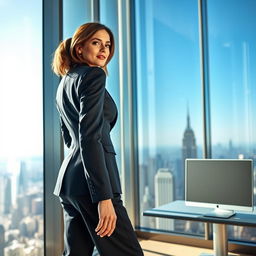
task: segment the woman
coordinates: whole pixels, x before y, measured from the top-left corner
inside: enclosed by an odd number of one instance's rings
[[[117,116],[117,107],[105,87],[107,66],[114,53],[114,38],[110,29],[100,23],[88,23],[79,27],[72,37],[62,42],[55,51],[53,62],[53,69],[56,74],[63,76],[56,94],[56,103],[60,116],[60,120],[63,138],[66,145],[70,148],[70,152],[63,162],[60,169],[54,192],[60,199],[64,214],[64,256],[91,256],[95,244],[101,256],[139,256],[143,254],[121,199],[121,185],[115,157],[115,151],[110,138],[110,132],[116,122]]]

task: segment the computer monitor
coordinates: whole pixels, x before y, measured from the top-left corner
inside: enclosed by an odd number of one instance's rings
[[[185,201],[186,205],[213,208],[215,209],[211,212],[207,213],[206,216],[228,218],[235,214],[234,210],[241,211],[253,211],[253,161],[249,159],[186,159],[185,164]]]

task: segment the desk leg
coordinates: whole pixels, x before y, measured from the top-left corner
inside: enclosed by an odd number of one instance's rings
[[[225,224],[213,224],[213,243],[214,255],[210,255],[213,256],[228,256],[228,245],[227,232],[227,228]],[[201,254],[199,255],[201,256],[210,256],[209,254],[205,253]]]
[[[213,224],[213,245],[214,251],[216,256],[227,256],[228,250],[227,233],[227,228],[225,224]]]

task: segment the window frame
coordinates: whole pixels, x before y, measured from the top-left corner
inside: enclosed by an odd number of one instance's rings
[[[44,178],[44,255],[60,255],[63,247],[62,235],[63,231],[61,206],[57,197],[53,195],[53,191],[57,176],[59,167],[63,159],[63,142],[62,142],[58,115],[55,106],[55,99],[56,91],[59,80],[53,73],[51,69],[52,54],[62,38],[62,1],[55,1],[45,0],[43,3],[43,79],[43,138],[44,142],[43,146]]]
[[[200,238],[189,234],[179,234],[175,233],[169,234],[155,230],[151,230],[140,228],[139,205],[139,179],[138,150],[137,146],[138,138],[137,130],[138,124],[137,116],[136,81],[136,33],[135,26],[136,22],[135,17],[135,0],[131,0],[131,5],[131,23],[131,42],[132,70],[133,92],[132,96],[134,116],[131,121],[133,129],[134,139],[134,157],[133,155],[134,163],[134,176],[136,180],[136,187],[137,194],[134,206],[136,210],[135,215],[135,226],[137,235],[141,238],[180,244],[190,246],[196,246],[204,248],[212,249],[212,239],[213,241],[212,225],[208,223],[205,223],[205,236]],[[212,158],[211,143],[211,126],[210,103],[209,67],[208,47],[207,14],[207,0],[198,0],[199,35],[200,63],[201,83],[201,87],[203,102],[202,100],[203,118],[203,129],[204,135],[203,154],[204,158]],[[236,253],[249,253],[256,252],[255,244],[251,242],[241,241],[229,240],[229,251],[236,251]],[[130,190],[135,189],[130,186]]]
[[[124,174],[122,182],[123,186],[124,203],[133,225],[137,234],[141,238],[176,243],[184,245],[198,246],[204,248],[212,248],[212,234],[207,231],[204,238],[196,238],[189,235],[167,234],[156,231],[151,231],[139,229],[139,215],[140,211],[139,196],[138,149],[138,137],[137,128],[138,124],[137,115],[137,106],[136,83],[137,79],[136,70],[136,59],[135,0],[115,0],[118,7],[118,34],[119,38],[124,38],[127,40],[119,40],[119,52],[120,104],[121,138],[121,167]],[[59,168],[62,162],[64,155],[63,144],[60,131],[58,114],[55,108],[55,99],[56,91],[59,80],[51,71],[51,57],[58,44],[62,38],[63,25],[62,8],[62,0],[55,1],[45,0],[43,3],[43,107],[44,127],[43,131],[44,137],[44,237],[44,255],[51,256],[60,254],[63,247],[62,235],[63,231],[62,220],[62,210],[58,198],[52,194]],[[246,253],[256,249],[253,243],[229,241],[229,250]],[[210,129],[210,120],[209,97],[204,97],[204,124],[205,134],[209,139]],[[88,0],[91,5],[91,20],[99,20],[99,12],[100,0]],[[205,72],[207,61],[207,56],[202,54],[206,51],[203,48],[205,43],[201,42],[202,46],[201,61],[201,72]],[[211,157],[211,148],[210,141],[205,139],[205,143],[204,147],[205,157]],[[205,10],[206,0],[198,0],[198,5],[201,6],[201,18],[203,21]],[[206,82],[202,87],[202,94],[205,95],[209,93]],[[205,39],[206,35],[202,33],[201,40]],[[127,58],[127,62],[122,61],[125,56]],[[208,225],[205,230],[210,230]],[[200,28],[204,31],[203,27]]]

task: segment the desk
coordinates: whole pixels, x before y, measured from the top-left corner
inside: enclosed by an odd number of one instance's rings
[[[213,244],[215,256],[227,256],[228,252],[228,248],[227,229],[226,225],[232,225],[247,226],[256,227],[256,216],[255,212],[250,214],[238,212],[233,216],[227,219],[222,218],[206,217],[204,215],[212,211],[212,208],[194,207],[185,205],[185,201],[181,200],[179,200],[163,205],[159,207],[144,211],[143,214],[145,216],[149,216],[166,218],[186,220],[206,222],[213,223]]]

